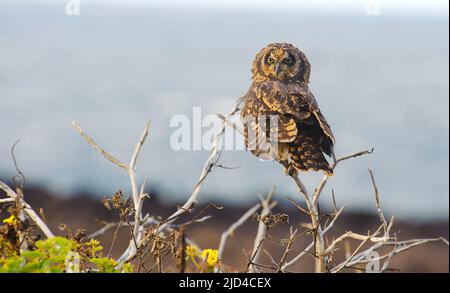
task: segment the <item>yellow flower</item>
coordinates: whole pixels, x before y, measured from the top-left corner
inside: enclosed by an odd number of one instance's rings
[[[188,245],[186,248],[186,255],[190,257],[194,257],[198,255],[199,253],[196,247],[192,245]]]
[[[99,241],[95,239],[91,239],[90,241],[86,243],[87,245],[92,246],[96,246],[100,244],[100,243]]]
[[[3,220],[4,221],[2,222],[10,225],[14,225],[17,221],[14,215],[12,215],[8,218]]]
[[[96,252],[100,251],[104,248],[98,244],[101,242],[95,239],[91,239],[90,241],[85,244],[89,247],[92,254],[92,257],[95,257]]]
[[[201,255],[203,259],[207,258],[206,261],[206,263],[210,266],[214,266],[217,264],[218,260],[218,250],[212,249],[204,249],[201,254]]]

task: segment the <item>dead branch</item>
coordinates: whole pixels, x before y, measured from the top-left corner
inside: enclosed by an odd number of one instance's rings
[[[390,240],[390,238],[384,237],[377,237],[373,235],[364,235],[355,233],[351,231],[348,231],[333,241],[327,248],[324,253],[326,255],[332,253],[333,251],[339,243],[347,239],[352,239],[362,241],[366,241],[375,243],[380,242],[385,242],[389,240]]]
[[[261,254],[260,248],[266,237],[268,228],[264,221],[264,220],[270,213],[272,209],[272,199],[275,192],[275,188],[272,189],[268,194],[265,199],[261,199],[261,203],[262,209],[259,221],[257,234],[255,238],[250,260],[250,266],[248,266],[247,271],[251,273],[258,272],[257,267],[251,263],[255,262],[258,263]]]
[[[138,189],[136,177],[136,165],[139,154],[148,134],[150,126],[150,122],[147,122],[141,135],[131,156],[130,163],[126,165],[108,153],[101,147],[90,137],[86,134],[78,123],[71,121],[72,125],[87,142],[90,145],[107,159],[121,168],[127,171],[130,179],[131,189],[131,193],[130,197],[132,198],[134,206],[134,223],[132,229],[132,238],[127,248],[118,260],[118,268],[125,262],[131,259],[136,255],[140,242],[143,237],[143,233],[144,229],[142,225],[144,221],[142,214],[142,204],[146,196],[144,192],[146,180],[142,185],[140,189]]]
[[[314,242],[312,242],[300,253],[290,261],[286,262],[281,268],[283,272],[285,269],[295,264],[314,247]],[[345,208],[346,207],[342,207],[335,215],[333,219],[328,226],[327,225],[323,231],[323,235],[324,235],[333,228],[334,225],[336,221],[339,217]]]
[[[18,200],[23,209],[27,215],[39,228],[44,234],[47,238],[51,238],[55,236],[54,235],[49,228],[45,223],[40,217],[24,199],[17,195],[18,194],[9,187],[9,186],[4,183],[0,181],[0,189],[4,190],[7,196],[14,200],[14,201]]]
[[[338,264],[335,268],[331,269],[331,273],[335,273],[346,267],[350,267],[354,266],[358,264],[366,264],[373,261],[380,261],[389,257],[392,257],[402,252],[410,249],[414,247],[428,243],[435,242],[442,242],[448,246],[448,240],[441,237],[440,238],[420,239],[415,239],[404,241],[393,241],[385,243],[378,243],[373,246],[365,251],[360,253],[356,254],[350,262],[345,261],[340,264]],[[386,245],[391,245],[397,247],[391,252],[376,258],[371,259],[367,257],[370,253]]]
[[[283,272],[283,270],[281,269],[284,265],[286,261],[288,255],[291,249],[291,247],[296,237],[296,234],[298,230],[293,230],[293,228],[291,225],[290,230],[290,235],[288,240],[286,246],[285,250],[280,260],[279,264],[277,264],[278,269],[277,272]]]
[[[232,236],[236,230],[238,228],[241,226],[260,209],[261,205],[261,203],[257,203],[252,207],[245,213],[235,222],[226,230],[222,233],[221,238],[221,239],[218,250],[218,258],[221,262],[223,258],[222,258],[224,250],[228,237]]]
[[[76,129],[79,133],[87,142],[90,145],[96,150],[99,152],[107,159],[121,168],[128,170],[128,166],[125,164],[121,162],[107,152],[101,147],[91,138],[86,134],[80,126],[78,122],[71,121],[72,126]]]
[[[335,162],[333,164],[331,168],[333,172],[340,162],[353,158],[359,157],[365,155],[371,154],[373,153],[373,149],[369,150],[366,150],[355,153],[345,156],[337,158]],[[330,177],[329,175],[324,175],[323,179],[321,181],[315,191],[313,197],[313,201],[314,205],[317,205],[320,195],[323,189],[328,181]]]
[[[234,122],[230,121],[229,121],[228,117],[225,116],[221,114],[217,114],[218,117],[226,124],[232,128],[243,136],[245,136],[244,131],[237,126]]]
[[[329,271],[335,274],[345,268],[352,268],[359,264],[366,264],[370,262],[379,261],[386,259],[380,271],[381,272],[386,270],[391,259],[397,254],[412,248],[416,246],[431,242],[442,241],[448,245],[448,241],[443,238],[423,239],[416,239],[404,241],[397,241],[397,237],[390,237],[390,231],[393,225],[394,217],[387,223],[384,215],[381,209],[381,204],[379,192],[374,177],[373,173],[369,168],[369,173],[373,187],[377,212],[380,219],[381,225],[376,232],[368,236],[357,234],[350,231],[345,233],[339,237],[327,248],[326,253],[331,253],[339,243],[346,239],[351,238],[361,242],[353,253],[342,262]],[[383,247],[394,245],[392,251],[377,258],[370,258],[372,253]],[[375,243],[365,250],[360,252],[361,248],[368,242]],[[385,234],[381,237],[376,237],[382,229]]]
[[[325,241],[324,241],[322,228],[320,224],[319,205],[319,198],[322,191],[329,179],[331,175],[326,174],[321,181],[312,196],[310,196],[306,188],[300,179],[298,175],[291,175],[298,188],[300,192],[304,197],[310,216],[312,225],[315,232],[315,238],[314,242],[316,259],[315,264],[315,272],[325,272],[325,265],[327,261],[325,251]],[[335,160],[333,164],[331,169],[334,170],[339,163],[345,160],[352,158],[358,157],[373,152],[370,150],[367,150],[359,152],[347,156],[341,157]]]
[[[355,256],[366,243],[367,242],[369,241],[370,237],[367,237],[359,244],[357,248],[344,263],[344,264],[336,269],[336,272],[338,272],[348,265],[348,264]],[[379,233],[381,227],[372,235],[373,236]]]
[[[134,204],[134,209],[135,213],[134,218],[133,239],[131,240],[129,245],[127,249],[118,260],[119,265],[123,262],[127,261],[132,258],[133,258],[137,251],[140,242],[143,236],[144,228],[142,224],[144,222],[142,216],[142,208],[143,202],[146,196],[144,192],[146,183],[146,179],[139,190],[138,189],[136,179],[136,163],[141,149],[148,135],[150,124],[148,121],[145,126],[143,131],[137,143],[129,164],[128,169],[132,193],[132,197]]]
[[[190,211],[195,204],[197,203],[199,194],[207,177],[214,167],[219,161],[222,150],[220,143],[223,135],[225,131],[225,122],[222,122],[221,126],[215,136],[213,141],[212,148],[206,161],[204,165],[199,179],[197,183],[194,188],[192,193],[183,206],[176,211],[163,223],[159,226],[158,231],[159,232],[163,231],[182,215],[188,211]],[[234,115],[239,111],[242,98],[238,99],[230,112],[226,117],[227,120]]]
[[[2,198],[4,199],[0,199],[0,204],[11,203],[11,202],[15,202],[15,199],[11,198]]]
[[[312,200],[306,188],[302,182],[297,174],[290,175],[296,184],[300,192],[303,196],[305,200],[311,220],[312,228],[315,231],[314,234],[315,260],[315,272],[325,272],[325,262],[323,253],[325,249],[325,241],[324,241],[322,228],[319,222],[320,216],[318,210],[318,202]]]
[[[374,190],[374,194],[376,203],[377,212],[379,216],[381,222],[383,226],[385,237],[389,234],[388,227],[385,217],[381,209],[380,198],[378,188],[376,184],[372,170],[368,169],[371,179],[372,185]]]

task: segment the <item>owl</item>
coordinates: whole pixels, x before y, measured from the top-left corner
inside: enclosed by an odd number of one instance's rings
[[[265,47],[257,54],[252,67],[252,84],[244,98],[244,103],[241,114],[244,126],[244,136],[246,148],[254,155],[263,160],[276,160],[284,166],[285,173],[292,175],[302,171],[324,171],[327,175],[331,175],[333,171],[325,155],[335,159],[333,148],[335,141],[332,131],[308,86],[309,82],[311,67],[304,53],[291,44],[281,43],[273,43]]]

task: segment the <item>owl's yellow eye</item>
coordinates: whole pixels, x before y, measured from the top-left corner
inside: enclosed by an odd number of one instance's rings
[[[275,60],[271,57],[268,57],[267,59],[267,63],[270,65],[274,63]]]

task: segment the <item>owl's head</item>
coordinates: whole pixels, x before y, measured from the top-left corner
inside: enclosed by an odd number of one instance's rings
[[[261,50],[257,55],[254,61],[252,69],[253,81],[263,82],[269,80],[291,80],[305,83],[309,83],[310,69],[310,65],[304,53],[294,46],[290,44],[282,43],[272,43]]]

